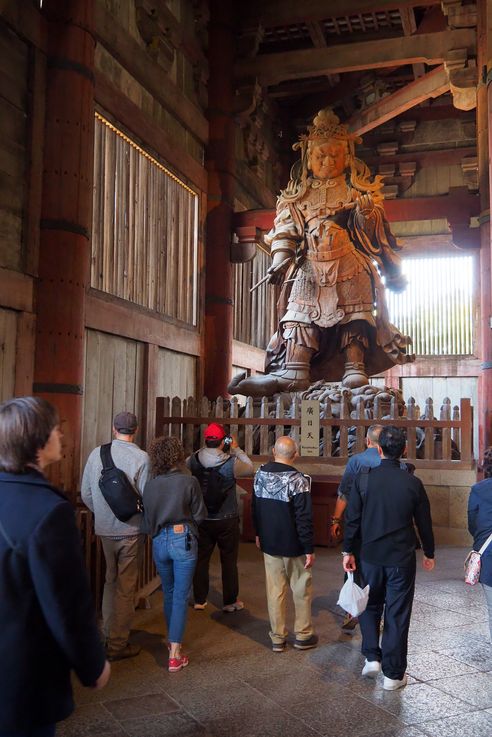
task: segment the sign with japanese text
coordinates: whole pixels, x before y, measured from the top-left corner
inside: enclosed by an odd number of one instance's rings
[[[301,431],[300,456],[319,456],[320,422],[320,403],[316,400],[302,400],[301,405]]]

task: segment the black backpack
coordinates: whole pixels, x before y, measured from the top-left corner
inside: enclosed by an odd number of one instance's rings
[[[234,461],[234,456],[232,456],[218,466],[212,467],[206,467],[198,460],[198,451],[191,456],[190,470],[199,482],[201,487],[205,505],[209,514],[217,514],[220,510],[226,498],[229,491],[235,484],[233,473],[229,476],[220,472],[227,464]]]
[[[133,516],[138,513],[143,511],[143,505],[141,497],[137,492],[125,473],[114,465],[111,453],[111,443],[100,446],[100,454],[103,467],[99,481],[99,487],[105,500],[118,520],[126,522]]]

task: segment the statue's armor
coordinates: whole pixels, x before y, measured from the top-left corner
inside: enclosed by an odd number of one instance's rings
[[[355,199],[353,190],[347,186],[332,188],[321,182],[321,186],[312,186],[308,188],[303,198],[291,206],[299,210],[305,225],[304,258],[296,271],[285,314],[280,322],[311,324],[326,328],[360,319],[374,325],[373,311],[374,297],[370,265],[367,257],[355,248],[347,229],[348,211],[342,207]],[[293,218],[286,216],[282,223],[282,238],[297,235]],[[274,238],[272,252],[279,246],[279,240]]]

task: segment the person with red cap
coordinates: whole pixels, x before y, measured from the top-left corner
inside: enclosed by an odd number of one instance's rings
[[[239,582],[237,565],[240,533],[239,526],[239,513],[236,492],[236,478],[253,475],[253,463],[239,446],[235,437],[227,437],[224,427],[217,423],[210,423],[204,431],[205,446],[187,459],[187,464],[194,476],[199,480],[207,510],[207,518],[199,525],[198,556],[193,584],[195,609],[202,610],[206,608],[209,589],[209,565],[211,556],[217,544],[220,553],[222,576],[223,602],[223,611],[232,613],[244,608],[244,604],[238,599],[239,589]]]

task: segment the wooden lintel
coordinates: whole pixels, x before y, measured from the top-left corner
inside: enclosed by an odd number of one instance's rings
[[[296,0],[251,0],[242,7],[241,14],[241,24],[247,28],[251,23],[260,20],[265,27],[272,27],[281,26],[309,21],[320,21],[330,17],[347,16],[359,14],[400,9],[423,5],[417,0],[329,0],[305,0],[301,3]],[[425,0],[425,6],[440,5],[440,0]]]
[[[254,58],[245,58],[237,61],[234,71],[236,79],[257,78],[262,85],[277,84],[283,80],[303,78],[322,75],[399,66],[421,62],[431,65],[443,64],[448,52],[454,49],[466,49],[469,56],[475,55],[476,37],[475,29],[458,29],[436,33],[335,45],[325,48],[316,48],[259,55]]]
[[[208,140],[208,123],[201,109],[185,96],[181,90],[172,82],[145,51],[103,6],[100,2],[95,2],[95,19],[96,37],[99,43],[160,103],[173,115],[199,140],[205,144]]]
[[[403,198],[385,201],[384,205],[386,216],[389,222],[399,222],[438,219],[446,219],[452,223],[468,223],[471,217],[479,216],[480,208],[478,195],[469,193],[467,189],[460,187],[446,195],[412,198]]]
[[[91,289],[87,295],[85,321],[86,327],[97,330],[170,349],[176,351],[196,356],[200,356],[200,336],[197,331],[183,326],[150,313],[136,305],[101,293]]]
[[[472,194],[465,188],[455,188],[450,194],[415,198],[403,198],[385,201],[384,205],[386,216],[389,222],[398,222],[428,220],[445,218],[454,223],[468,223],[470,218],[478,216],[480,211],[480,207],[478,195]],[[275,210],[262,209],[234,213],[233,227],[254,226],[266,232],[272,228],[275,215]]]
[[[348,123],[350,130],[357,135],[361,135],[381,125],[387,121],[416,106],[428,99],[438,97],[450,90],[450,85],[448,75],[444,67],[440,66],[390,95],[384,97],[376,103],[357,113]]]
[[[136,136],[143,144],[147,144],[173,168],[178,176],[183,177],[200,190],[207,191],[207,174],[203,166],[173,141],[164,128],[160,126],[119,90],[111,84],[101,72],[96,72],[95,79],[95,98],[97,103]]]
[[[0,268],[0,306],[15,310],[29,312],[33,312],[33,281],[32,277],[19,272],[3,268]]]

